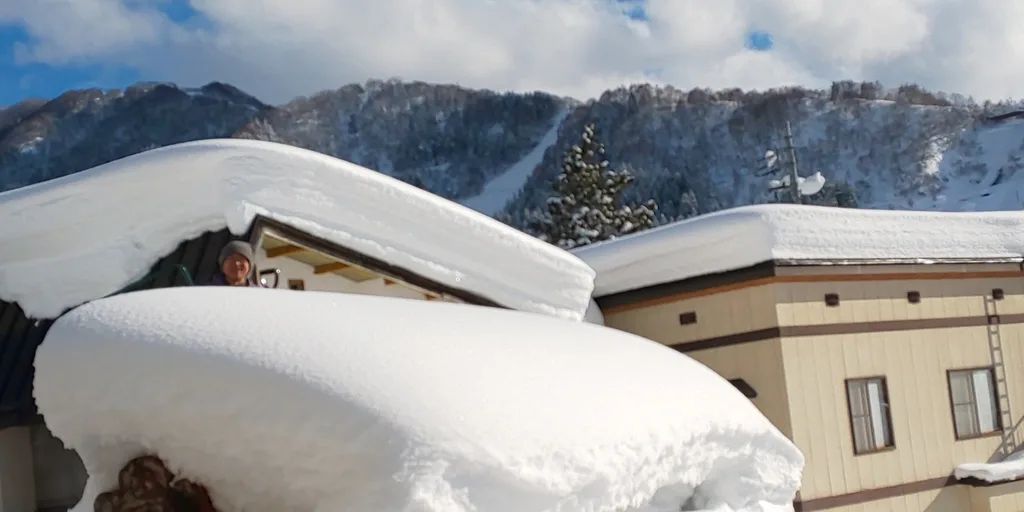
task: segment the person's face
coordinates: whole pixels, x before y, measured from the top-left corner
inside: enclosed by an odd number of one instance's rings
[[[233,254],[224,260],[222,267],[222,271],[228,284],[235,285],[244,284],[251,269],[251,264],[245,257],[239,254]]]

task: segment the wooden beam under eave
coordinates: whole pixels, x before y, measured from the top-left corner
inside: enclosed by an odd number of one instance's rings
[[[396,281],[386,278],[384,278],[383,281],[386,286],[396,285]]]
[[[285,245],[277,247],[266,249],[266,254],[268,258],[273,258],[304,251],[306,249],[300,246],[292,245]]]
[[[350,267],[350,265],[346,263],[340,262],[325,263],[327,264],[318,265],[314,267],[314,274],[320,274],[327,273],[345,269]]]

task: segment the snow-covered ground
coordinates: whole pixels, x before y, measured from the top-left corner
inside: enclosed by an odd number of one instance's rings
[[[555,118],[550,128],[537,145],[519,161],[487,183],[479,195],[463,200],[461,204],[488,215],[494,215],[502,211],[508,202],[522,189],[530,175],[541,162],[547,149],[556,142],[560,126],[568,114],[568,111],[561,111]]]
[[[772,260],[885,260],[926,263],[936,259],[1017,258],[1024,256],[1024,212],[992,212],[958,213],[853,209],[774,204],[735,208],[697,217],[632,235],[578,249],[573,252],[597,271],[595,295],[600,296],[701,275],[741,268]]]
[[[481,295],[507,307],[581,320],[590,302],[594,274],[590,268],[571,255],[472,210],[376,172],[319,153],[274,143],[231,139],[185,143],[141,153],[67,177],[0,194],[0,299],[19,303],[28,315],[39,318],[54,317],[70,307],[114,292],[146,274],[153,264],[185,240],[226,227],[236,234],[244,233],[258,213],[449,286]]]
[[[189,287],[135,292],[95,301],[74,309],[55,323],[37,355],[35,395],[51,430],[82,456],[90,475],[85,497],[75,510],[90,511],[96,494],[113,486],[118,468],[135,455],[155,452],[179,475],[206,484],[220,510],[274,511],[289,510],[369,512],[395,511],[448,512],[618,511],[673,512],[680,510],[753,511],[788,510],[800,481],[803,457],[739,392],[708,368],[657,343],[601,326],[500,309],[389,298],[281,290]]]

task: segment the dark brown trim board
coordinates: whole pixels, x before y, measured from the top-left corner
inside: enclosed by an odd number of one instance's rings
[[[406,269],[399,267],[305,232],[288,225],[263,216],[257,216],[250,227],[248,238],[255,248],[264,231],[274,233],[289,241],[333,257],[351,262],[367,269],[430,291],[450,295],[470,304],[507,308],[492,300],[472,292],[452,287],[438,282]]]
[[[985,326],[991,323],[1008,324],[1024,323],[1024,314],[1006,314],[1008,315],[940,318],[905,320],[805,325],[774,327],[668,345],[681,352],[689,352],[777,338],[866,333],[975,326]]]
[[[987,482],[979,479],[969,478],[958,480],[951,475],[947,477],[941,477],[886,487],[859,491],[851,493],[802,501],[794,501],[794,508],[795,512],[809,512],[859,504],[889,498],[936,490],[951,486],[962,485],[972,487],[990,487],[1020,482],[1023,478],[999,482]]]
[[[997,278],[1024,278],[1023,270],[944,272],[855,273],[844,274],[778,275],[778,262],[767,262],[741,269],[691,278],[603,296],[595,299],[605,315],[641,308],[757,286],[780,283],[877,281],[899,280],[904,281]],[[999,263],[1005,262],[971,262],[972,264]]]
[[[700,296],[757,285],[763,279],[775,276],[776,263],[769,261],[749,267],[718,273],[699,276],[678,281],[654,285],[638,289],[597,297],[595,299],[602,311],[621,311],[659,303],[663,300],[667,302],[678,300],[674,297],[680,296],[684,298]]]
[[[960,483],[953,477],[948,476],[887,487],[860,491],[846,494],[808,500],[794,503],[794,510],[801,512],[811,512],[852,505],[894,497],[939,489]]]

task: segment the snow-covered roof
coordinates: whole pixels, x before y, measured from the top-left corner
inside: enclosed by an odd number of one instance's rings
[[[573,252],[597,271],[595,297],[704,275],[737,269],[773,260],[815,263],[853,261],[931,262],[937,260],[1020,258],[1024,252],[1024,212],[996,212],[960,213],[851,209],[796,205],[760,205],[731,209],[697,217],[618,239],[581,248]]]
[[[53,433],[81,455],[90,476],[80,510],[90,510],[95,494],[113,487],[120,467],[137,454],[156,453],[179,475],[207,485],[218,509],[260,511],[303,510],[466,512],[616,511],[675,512],[687,501],[698,509],[760,511],[759,503],[789,506],[800,483],[803,456],[739,391],[706,367],[661,344],[609,328],[498,308],[377,297],[283,290],[194,287],[141,291],[93,301],[58,318],[38,352],[35,391],[39,407]]]
[[[318,153],[274,143],[239,140],[212,140],[186,143],[149,151],[60,179],[0,194],[0,299],[17,302],[33,317],[52,317],[73,306],[112,293],[146,274],[153,264],[187,238],[227,227],[237,235],[245,232],[256,215],[262,215],[459,290],[469,291],[507,307],[581,320],[590,302],[594,272],[572,255],[474,211],[374,171]]]

